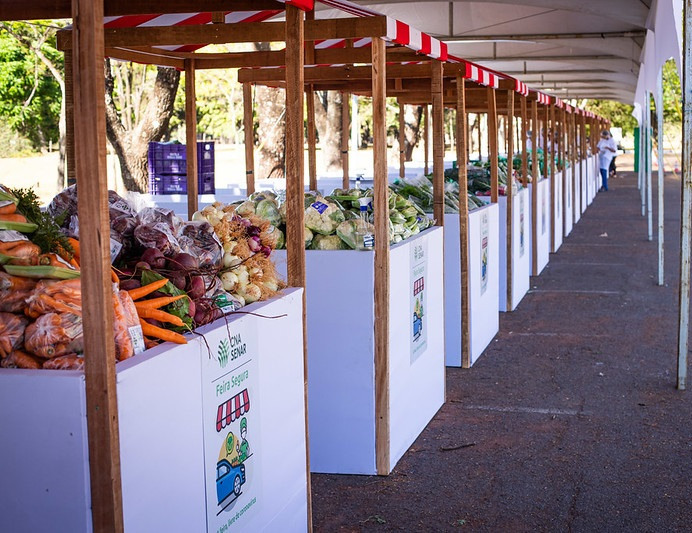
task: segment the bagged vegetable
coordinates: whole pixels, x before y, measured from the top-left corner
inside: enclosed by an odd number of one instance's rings
[[[83,330],[81,317],[68,313],[48,313],[38,317],[36,321],[29,325],[25,331],[25,347],[26,351],[41,358],[48,359],[62,355],[83,351]]]
[[[348,249],[348,247],[344,241],[340,237],[336,235],[325,235],[319,234],[315,236],[312,242],[311,249],[316,250],[341,250]]]
[[[0,360],[0,367],[5,368],[41,369],[42,365],[41,360],[36,357],[21,350],[15,350],[6,357]]]
[[[137,214],[137,221],[139,225],[151,225],[160,223],[165,224],[168,226],[171,233],[176,234],[182,222],[180,218],[176,216],[173,210],[156,207],[146,207]]]
[[[144,339],[136,307],[128,292],[123,290],[121,291],[114,290],[114,335],[116,356],[116,360],[121,361],[129,358],[136,354],[140,353],[145,350]]]
[[[145,248],[158,248],[165,256],[171,256],[180,252],[180,244],[172,232],[170,227],[167,223],[157,222],[159,223],[144,224],[137,227],[134,232],[135,239],[139,245]]]
[[[274,199],[265,198],[256,204],[255,211],[255,215],[268,221],[274,226],[280,226],[282,219],[278,205]]]
[[[19,349],[23,346],[25,330],[28,324],[28,320],[20,315],[2,312],[0,315],[0,357],[4,358],[9,356],[15,350]]]
[[[178,237],[178,241],[181,251],[190,254],[198,259],[200,267],[209,266],[218,266],[223,257],[223,249],[220,241],[215,232],[213,227],[207,221],[194,221],[192,222],[186,222],[181,225]]]
[[[361,234],[365,234],[367,233],[374,234],[374,226],[359,218],[356,219],[353,219],[343,222],[337,227],[336,232],[337,236],[351,249],[356,249],[357,247],[359,229]]]
[[[34,244],[23,234],[17,231],[11,230],[0,230],[0,254],[16,258],[30,258],[37,257],[41,252],[40,247]]]
[[[334,204],[319,196],[316,200],[305,209],[305,226],[314,232],[324,235],[329,235],[333,234],[339,224],[345,220],[343,212]]]
[[[43,369],[62,370],[84,370],[84,358],[76,354],[65,355],[56,357],[43,362]]]
[[[25,312],[29,317],[36,318],[41,315],[53,312],[68,312],[79,315],[81,314],[81,283],[79,278],[61,281],[43,280],[38,282],[26,301],[26,308]]]

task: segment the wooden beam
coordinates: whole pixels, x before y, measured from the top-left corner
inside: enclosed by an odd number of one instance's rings
[[[550,240],[551,252],[556,252],[556,230],[555,226],[556,212],[556,192],[557,184],[555,154],[555,139],[557,131],[555,112],[555,104],[550,104],[550,113],[551,137],[549,141],[550,171],[551,180],[550,187],[550,213],[551,217],[550,230]]]
[[[316,133],[315,110],[315,93],[312,86],[308,86],[306,92],[307,106],[307,127],[308,159],[309,188],[312,192],[317,190],[316,148]]]
[[[430,128],[429,123],[430,120],[429,115],[429,106],[426,102],[423,107],[424,117],[423,116],[424,124],[424,173],[426,176],[429,172],[429,133]]]
[[[341,119],[342,123],[341,138],[341,151],[342,173],[342,188],[346,190],[350,188],[349,169],[349,150],[350,128],[351,119],[350,118],[350,92],[342,92]]]
[[[405,162],[406,158],[405,149],[405,106],[400,99],[397,100],[399,111],[398,125],[399,133],[398,137],[399,151],[399,178],[405,178]]]
[[[513,232],[514,221],[513,216],[514,181],[513,172],[513,159],[514,147],[513,130],[514,108],[514,88],[507,90],[508,110],[506,125],[507,153],[507,179],[506,194],[507,204],[506,233],[507,237],[506,242],[507,273],[506,294],[507,302],[506,309],[510,311],[514,310],[513,293],[513,274],[514,270],[513,259],[513,249],[514,245]]]
[[[159,66],[165,66],[184,70],[184,58],[172,57],[163,50],[159,50],[159,53],[154,53],[147,51],[138,50],[126,48],[106,48],[105,53],[106,57],[119,60],[144,64],[155,64]],[[65,50],[66,54],[69,50]]]
[[[346,65],[342,66],[316,66],[306,69],[304,79],[306,83],[329,82],[350,82],[357,80],[370,81],[371,77],[370,66],[359,66]],[[387,74],[389,80],[413,80],[418,79],[428,81],[430,74],[430,63],[413,65],[388,65]],[[266,83],[286,80],[286,73],[284,68],[251,69],[243,69],[238,72],[238,81],[243,82],[250,81],[260,83]],[[400,91],[403,87],[403,82],[396,82],[392,84],[393,89]]]
[[[458,173],[459,192],[460,258],[461,280],[461,344],[462,368],[471,368],[470,330],[471,313],[470,306],[469,237],[468,214],[468,202],[467,171],[468,159],[467,155],[468,133],[468,122],[465,107],[465,79],[459,74],[456,80],[457,89],[456,128],[456,153]]]
[[[287,281],[289,286],[306,288],[305,248],[304,243],[304,86],[303,82],[304,62],[304,13],[297,8],[289,5],[286,9],[285,39],[287,59],[286,74],[289,81],[285,90],[286,104],[285,108],[286,124],[285,142],[286,146],[286,217]],[[303,348],[303,366],[306,452],[306,471],[307,515],[308,531],[312,531],[311,475],[310,470],[308,420],[308,364],[306,318],[306,297],[304,289],[302,298]]]
[[[185,111],[186,135],[187,179],[188,220],[192,220],[192,215],[198,210],[198,172],[197,149],[197,132],[195,70],[194,59],[187,59],[185,62]]]
[[[243,110],[244,144],[246,175],[246,194],[249,196],[255,192],[255,175],[254,152],[254,119],[253,108],[252,87],[250,83],[243,83]]]
[[[232,7],[227,0],[170,0],[166,2],[165,7],[161,8],[161,3],[155,0],[104,0],[104,16],[115,16],[160,13],[164,12],[168,14],[200,12],[219,12],[228,11],[230,6],[235,11],[284,10],[284,5],[274,0],[233,0]],[[18,0],[4,0],[0,5],[0,20],[18,20],[63,19],[72,17],[71,4],[70,0],[33,0],[29,2]]]
[[[520,98],[521,106],[521,117],[522,127],[521,131],[522,141],[522,183],[524,187],[528,187],[528,152],[527,148],[528,134],[528,124],[527,101],[526,97],[522,95]]]
[[[215,24],[110,28],[104,30],[105,45],[110,48],[115,47],[142,46],[187,45],[195,43],[218,44],[249,42],[284,42],[286,29],[284,22],[246,22],[241,24]],[[329,19],[304,22],[304,38],[306,41],[387,36],[387,16],[371,16],[364,17]],[[71,30],[62,30],[57,33],[58,49],[63,50],[70,48]]]
[[[89,222],[80,227],[83,327],[85,363],[86,401],[90,474],[92,527],[94,531],[123,531],[123,517],[118,412],[115,367],[113,292],[110,280],[110,223],[108,213],[108,191],[106,161],[105,89],[103,45],[103,2],[88,0],[74,0],[71,12],[79,30],[74,35],[73,49],[75,166],[79,191],[78,212],[80,220]]]
[[[487,124],[489,147],[489,160],[491,175],[491,203],[498,203],[498,191],[499,187],[498,174],[498,140],[497,113],[495,95],[495,89],[488,87],[487,89],[488,105]]]
[[[375,353],[375,412],[376,470],[379,475],[388,475],[390,471],[390,426],[389,355],[389,289],[390,283],[389,252],[388,180],[386,146],[386,63],[385,42],[381,39],[372,39],[372,56],[373,158],[374,162],[373,187],[373,203],[375,234],[374,310],[375,316],[374,331]]]
[[[64,72],[65,94],[65,109],[66,127],[65,138],[66,160],[66,184],[69,186],[76,183],[76,166],[74,136],[74,103],[73,66],[73,59],[72,50],[64,52]]]
[[[433,61],[430,66],[432,102],[433,146],[433,215],[438,226],[444,226],[444,213],[445,209],[444,196],[444,110],[442,101],[443,81],[443,63],[439,61]]]
[[[538,189],[540,170],[538,162],[538,141],[540,137],[540,131],[538,123],[538,106],[536,100],[531,103],[532,127],[533,132],[532,139],[532,167],[533,171],[532,182],[531,208],[532,228],[532,248],[531,269],[533,277],[539,275],[538,266]],[[544,157],[545,155],[545,144],[544,146]]]

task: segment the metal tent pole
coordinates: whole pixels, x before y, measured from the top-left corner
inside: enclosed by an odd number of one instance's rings
[[[658,236],[658,285],[663,287],[664,283],[664,161],[663,138],[663,98],[662,67],[659,71],[657,79],[657,99],[656,104],[658,136]]]
[[[647,211],[647,220],[648,240],[653,241],[653,228],[652,205],[652,164],[651,149],[650,118],[650,94],[647,90],[646,95],[646,112],[647,116],[646,143],[646,181],[647,193],[646,197]]]
[[[690,166],[690,155],[692,155],[692,141],[690,134],[692,127],[692,72],[691,68],[692,50],[689,45],[689,38],[692,31],[692,0],[685,0],[685,5],[683,17],[684,44],[682,92],[683,98],[683,137],[682,170],[681,231],[679,310],[677,380],[677,388],[684,391],[686,387],[689,317],[690,293],[690,235],[692,223],[692,172]]]
[[[640,124],[640,137],[639,141],[640,147],[639,162],[640,188],[641,210],[641,215],[646,216],[646,145],[645,136],[648,127],[646,113],[644,109],[642,111],[642,118]]]

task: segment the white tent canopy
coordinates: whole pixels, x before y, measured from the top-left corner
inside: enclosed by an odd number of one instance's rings
[[[664,62],[672,56],[681,67],[682,0],[498,0],[490,1],[458,0],[451,2],[423,0],[358,0],[357,3],[401,20],[440,39],[448,45],[449,53],[470,60],[515,77],[534,88],[551,93],[563,99],[599,98],[642,104],[645,90],[654,91],[657,73]],[[344,16],[337,13],[324,13],[318,4],[319,16]]]

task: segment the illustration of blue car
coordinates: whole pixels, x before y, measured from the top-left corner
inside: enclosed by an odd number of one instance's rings
[[[418,317],[414,312],[413,319],[413,340],[417,340],[422,333],[423,322],[421,317]]]
[[[223,459],[217,463],[217,477],[216,481],[217,497],[218,505],[233,493],[237,498],[240,494],[242,485],[246,482],[245,467],[242,463],[237,466],[232,466],[229,461]]]

